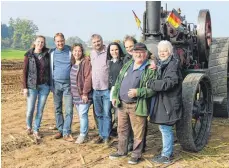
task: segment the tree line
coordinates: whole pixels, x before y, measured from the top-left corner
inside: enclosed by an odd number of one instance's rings
[[[34,40],[36,35],[39,30],[38,26],[32,21],[31,20],[16,18],[17,19],[10,18],[8,24],[1,23],[1,45],[2,49],[9,49],[7,48],[22,50],[26,50],[30,48],[32,43]],[[74,43],[81,43],[87,50],[87,46],[85,42],[78,37],[77,36],[73,36],[66,39],[66,44],[71,45]],[[47,47],[51,48],[55,47],[54,41],[53,37],[46,36],[46,43]]]

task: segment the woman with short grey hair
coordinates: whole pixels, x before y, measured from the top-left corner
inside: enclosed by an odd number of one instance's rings
[[[162,163],[170,163],[173,152],[173,132],[172,128],[175,123],[181,118],[182,110],[182,77],[179,64],[179,60],[174,57],[172,44],[168,41],[161,41],[158,45],[157,67],[157,71],[158,77],[156,80],[150,80],[147,85],[148,88],[152,89],[157,92],[156,100],[151,105],[151,111],[150,122],[154,123],[159,124],[159,128],[162,135],[162,139],[163,147],[161,154],[153,158],[153,162]]]
[[[161,40],[163,41],[159,42],[158,47],[158,55],[160,55],[159,51],[160,52],[165,51],[168,51],[169,56],[172,55],[173,55],[173,46],[172,45],[169,41],[165,40]]]

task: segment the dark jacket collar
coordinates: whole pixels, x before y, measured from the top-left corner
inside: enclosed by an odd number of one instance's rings
[[[27,53],[24,55],[28,56],[32,56],[34,53],[35,48],[30,48],[32,49],[29,49]],[[43,48],[42,51],[43,55],[47,55],[45,54],[50,50],[47,48]]]

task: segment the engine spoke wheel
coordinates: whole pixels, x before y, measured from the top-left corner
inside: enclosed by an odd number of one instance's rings
[[[196,152],[200,150],[207,144],[208,138],[210,131],[213,112],[212,90],[211,86],[211,82],[208,76],[200,73],[192,74],[187,75],[183,82],[182,86],[183,112],[183,116],[181,120],[176,124],[177,136],[179,141],[181,145],[184,150],[192,151]]]
[[[208,62],[209,58],[210,49],[212,38],[212,33],[211,18],[209,10],[204,9],[199,11],[197,29],[197,41],[198,49],[199,63],[205,62],[206,63]]]

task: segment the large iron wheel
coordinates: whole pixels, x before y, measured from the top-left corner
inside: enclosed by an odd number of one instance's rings
[[[199,63],[205,62],[207,63],[209,56],[210,48],[212,40],[212,31],[211,18],[209,10],[204,9],[199,11],[198,19],[197,30],[197,41],[198,49]]]
[[[213,112],[213,104],[212,95],[211,82],[208,76],[204,74],[198,73],[190,74],[186,76],[183,82],[182,87],[183,112],[182,119],[178,122],[176,126],[177,134],[178,139],[183,149],[186,150],[196,152],[201,150],[207,143],[210,131]]]

